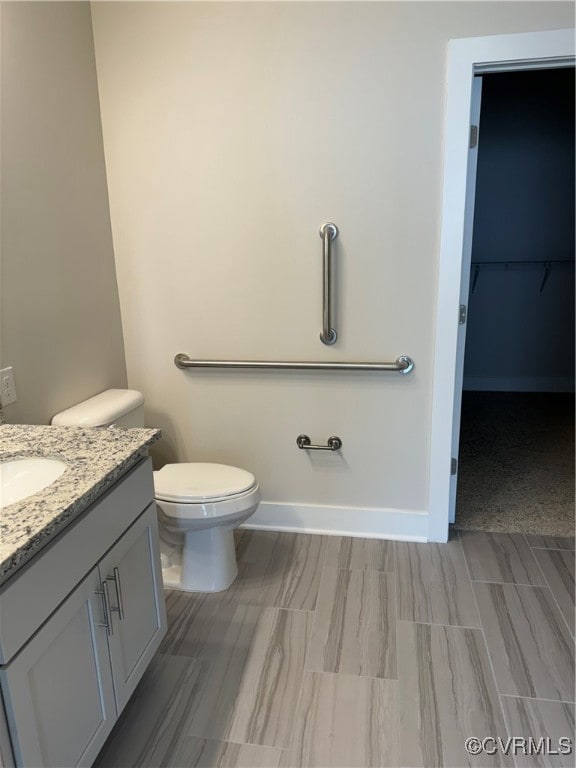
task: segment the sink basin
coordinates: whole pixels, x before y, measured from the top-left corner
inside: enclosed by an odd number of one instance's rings
[[[68,466],[65,462],[59,460],[40,457],[18,458],[0,462],[0,506],[6,506],[21,500],[47,487],[62,475]]]

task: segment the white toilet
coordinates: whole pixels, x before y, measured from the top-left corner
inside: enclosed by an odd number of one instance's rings
[[[254,513],[260,501],[259,487],[252,473],[235,467],[211,463],[180,463],[166,465],[154,474],[155,496],[158,508],[163,578],[166,587],[188,591],[216,592],[226,589],[234,580],[238,572],[232,531]],[[144,396],[135,390],[110,389],[55,415],[51,424],[58,426],[113,427],[127,428],[144,426]]]

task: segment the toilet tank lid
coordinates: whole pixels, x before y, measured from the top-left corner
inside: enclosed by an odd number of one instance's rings
[[[144,397],[139,391],[124,389],[109,389],[57,414],[51,419],[51,424],[57,426],[73,426],[94,427],[111,425],[118,419],[144,404]]]

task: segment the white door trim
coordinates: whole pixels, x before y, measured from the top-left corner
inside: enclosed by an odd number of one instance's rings
[[[532,68],[538,65],[564,65],[575,56],[574,29],[450,40],[448,50],[446,114],[445,118],[444,173],[435,341],[431,438],[429,505],[429,541],[446,541],[448,536],[451,450],[457,356],[458,315],[461,285],[470,276],[461,274],[465,217],[465,200],[473,75],[477,72]]]

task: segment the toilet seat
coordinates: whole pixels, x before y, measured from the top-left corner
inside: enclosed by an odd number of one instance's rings
[[[217,518],[219,523],[224,524],[228,519],[233,520],[260,501],[259,487],[256,483],[252,488],[245,492],[229,496],[227,499],[211,500],[197,503],[168,501],[155,497],[158,505],[173,527],[186,528],[194,521],[197,528],[213,525],[210,521]],[[177,524],[181,521],[182,525]]]
[[[253,475],[247,471],[226,465],[203,463],[184,463],[180,464],[169,464],[154,474],[155,498],[164,515],[164,522],[172,528],[184,529],[192,526],[197,529],[214,525],[208,521],[217,519],[220,524],[232,521],[259,502],[260,498],[259,487]]]
[[[255,478],[251,473],[233,466],[214,463],[179,463],[165,465],[161,470],[154,472],[154,483],[156,499],[180,504],[201,504],[207,502],[215,503],[229,499],[252,490],[256,484]]]

